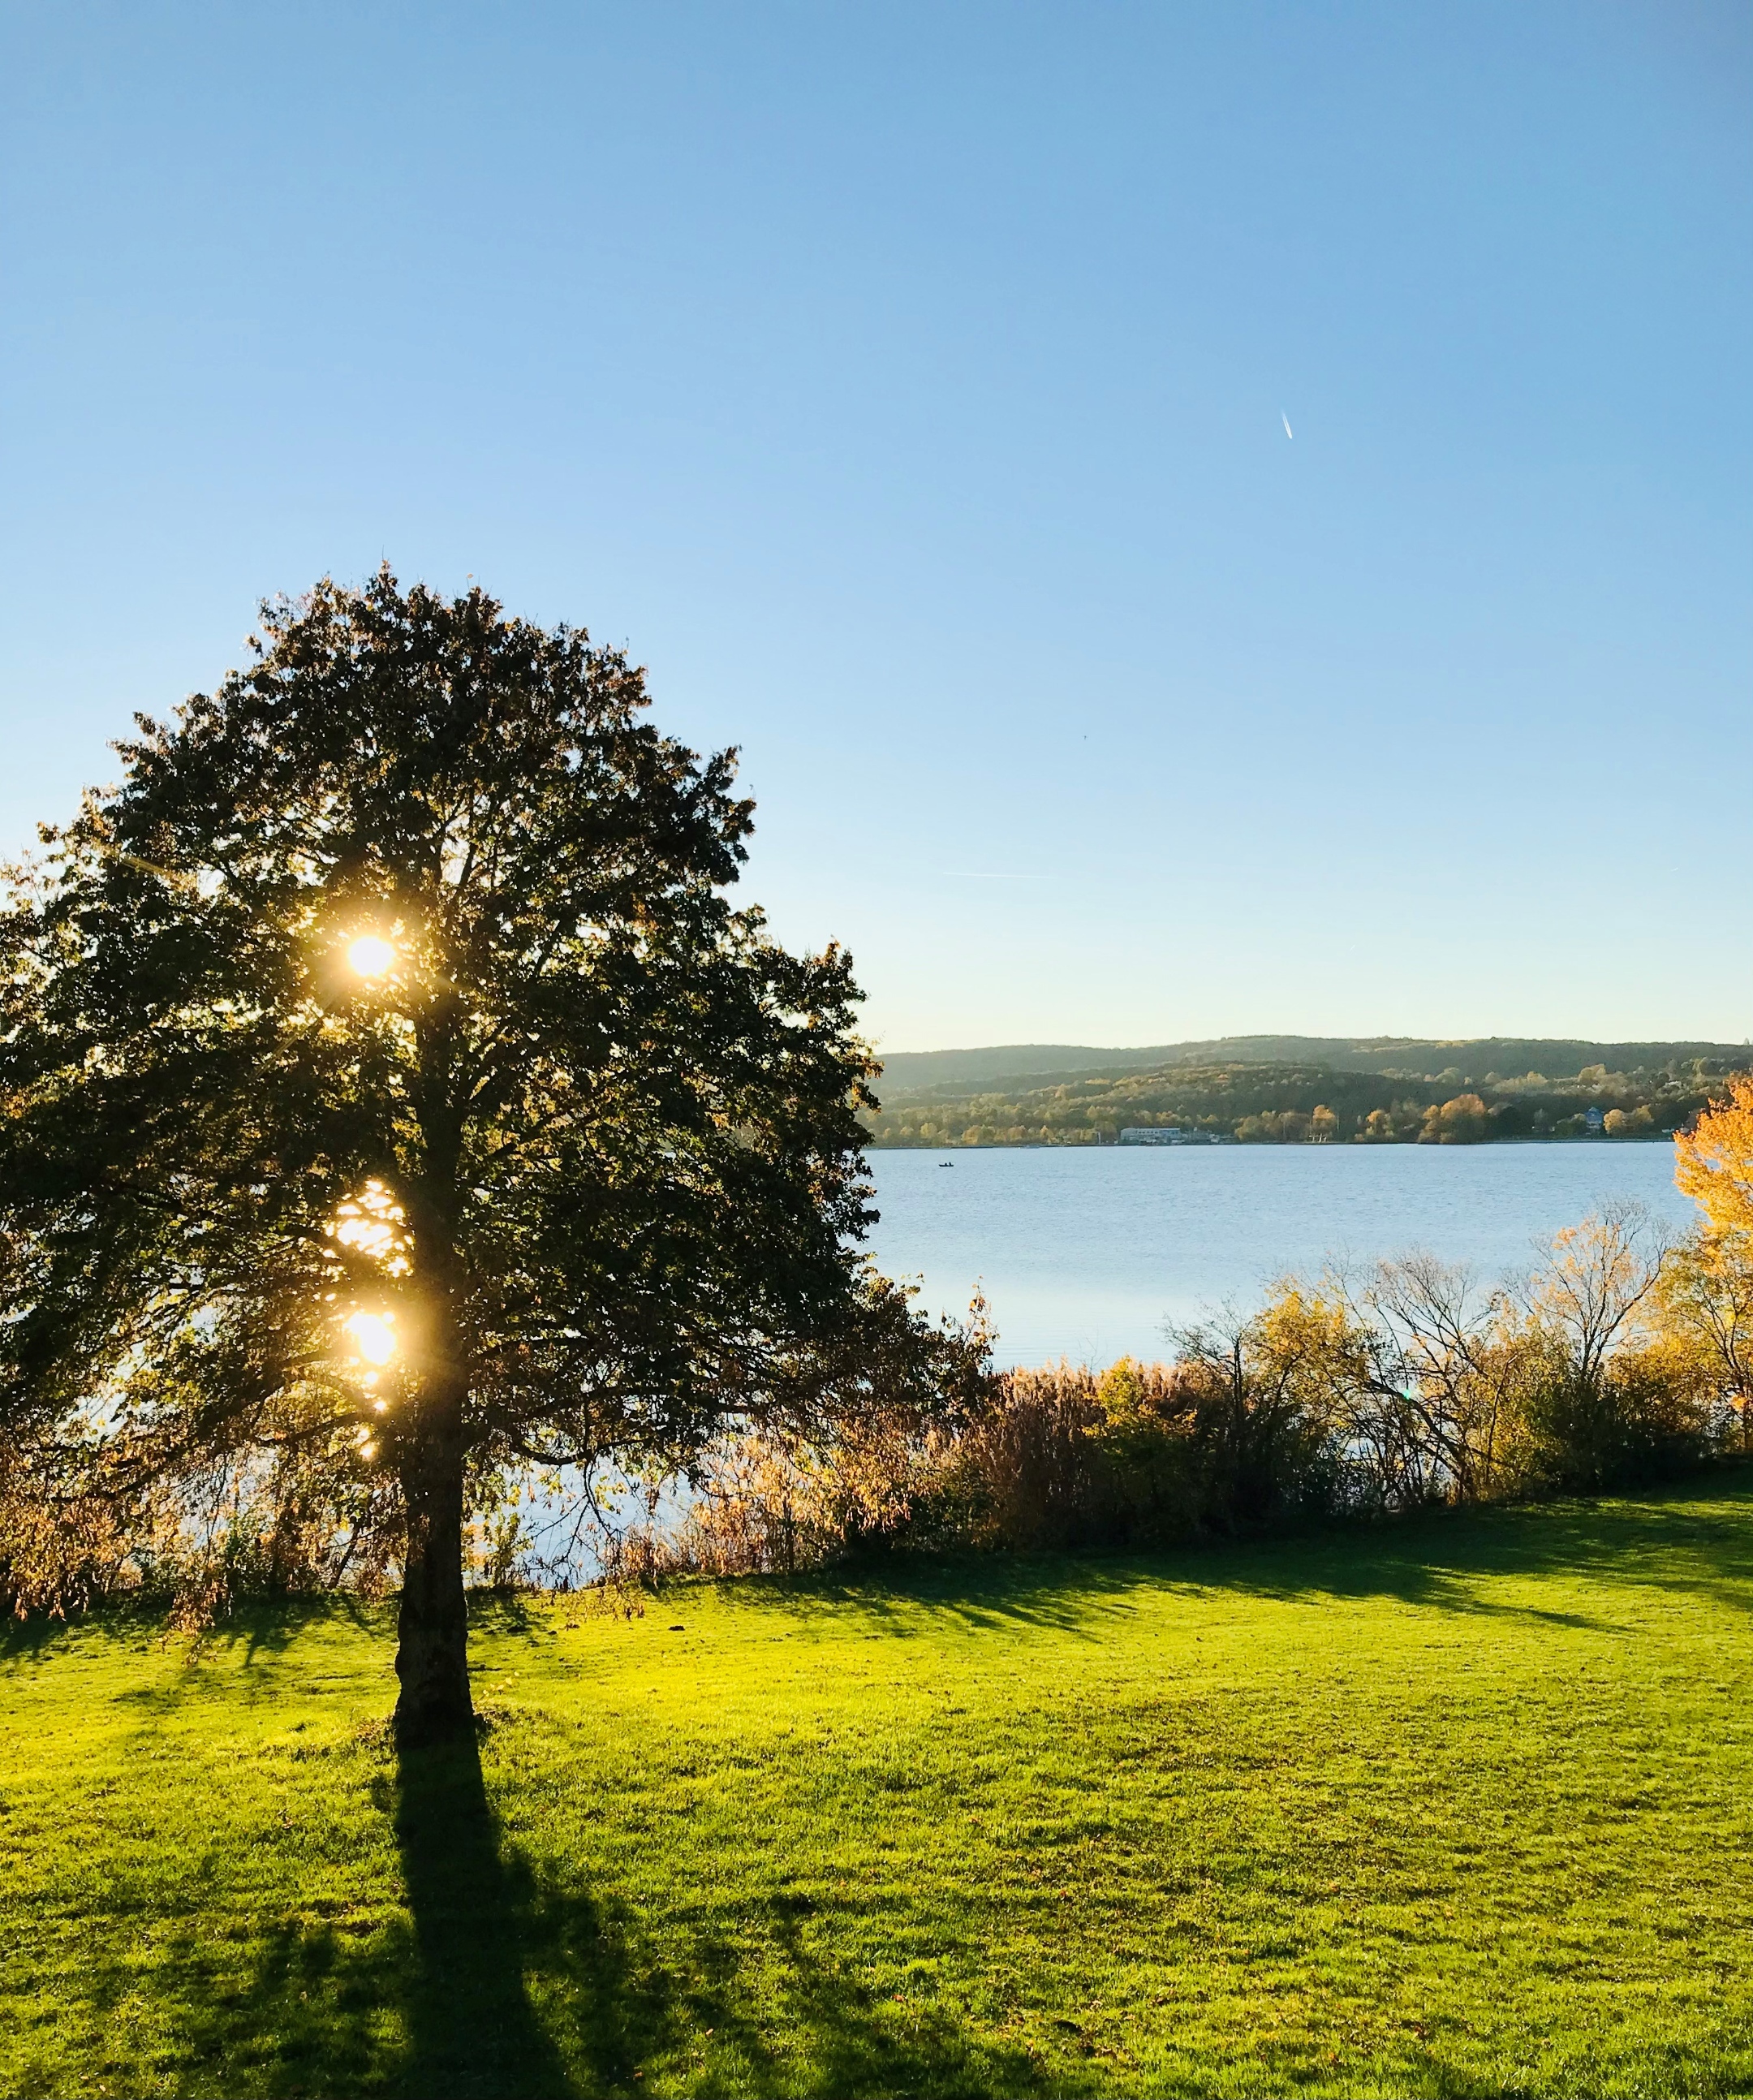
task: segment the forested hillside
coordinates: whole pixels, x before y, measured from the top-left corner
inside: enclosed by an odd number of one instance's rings
[[[879,1084],[883,1106],[868,1118],[872,1143],[879,1146],[1117,1143],[1121,1129],[1178,1127],[1245,1142],[1461,1142],[1594,1135],[1590,1111],[1606,1138],[1657,1136],[1685,1125],[1721,1088],[1727,1074],[1748,1061],[1729,1045],[1701,1055],[1686,1045],[1625,1046],[1668,1054],[1623,1068],[1597,1061],[1555,1075],[1501,1054],[1537,1045],[1495,1043],[1441,1047],[1499,1053],[1502,1064],[1453,1061],[1432,1072],[1416,1069],[1428,1056],[1381,1069],[1344,1068],[1326,1061],[1163,1062],[1153,1069],[1057,1074],[992,1083]]]
[[[1574,1077],[1590,1065],[1628,1074],[1702,1059],[1724,1070],[1753,1065],[1753,1046],[1709,1041],[1611,1042],[1577,1039],[1512,1039],[1323,1038],[1298,1035],[1254,1035],[1120,1048],[1068,1044],[1028,1044],[886,1053],[883,1061],[888,1090],[894,1095],[932,1087],[958,1086],[967,1092],[1028,1080],[1036,1085],[1075,1077],[1108,1077],[1168,1067],[1281,1065],[1429,1078],[1458,1075],[1469,1086],[1489,1074],[1539,1073],[1552,1079]]]

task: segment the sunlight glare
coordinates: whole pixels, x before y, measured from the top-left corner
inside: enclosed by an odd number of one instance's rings
[[[344,1324],[344,1330],[352,1336],[359,1355],[369,1364],[378,1367],[388,1363],[395,1352],[397,1343],[394,1330],[394,1316],[376,1313],[361,1309],[352,1313]]]
[[[380,1264],[389,1275],[403,1276],[410,1272],[403,1210],[381,1180],[368,1180],[357,1195],[338,1205],[334,1220],[324,1227],[325,1234],[352,1253]]]
[[[398,954],[393,944],[379,935],[367,933],[356,938],[346,949],[346,960],[350,968],[362,977],[374,978],[386,975],[394,966]]]

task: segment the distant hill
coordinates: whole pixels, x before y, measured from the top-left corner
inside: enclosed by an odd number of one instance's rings
[[[1600,1065],[1612,1071],[1654,1070],[1675,1062],[1702,1059],[1731,1066],[1753,1062],[1753,1045],[1698,1041],[1605,1042],[1566,1039],[1332,1039],[1295,1035],[1259,1035],[1186,1042],[1129,1049],[1061,1044],[1024,1044],[972,1049],[889,1053],[879,1088],[886,1101],[922,1089],[981,1086],[1023,1079],[1041,1081],[1111,1076],[1178,1065],[1293,1065],[1379,1074],[1482,1082],[1488,1074],[1510,1079],[1535,1072],[1552,1079],[1573,1078],[1586,1067]]]
[[[901,1064],[901,1084],[886,1076],[879,1083],[880,1105],[864,1118],[874,1146],[1115,1145],[1126,1132],[1170,1131],[1187,1137],[1247,1143],[1473,1143],[1515,1139],[1658,1138],[1685,1127],[1720,1093],[1726,1074],[1753,1061],[1753,1045],[1606,1043],[1543,1039],[1354,1039],[1253,1037],[1124,1053],[1056,1045],[914,1055]],[[976,1061],[1010,1061],[1022,1053],[1039,1057],[1042,1069],[986,1077]],[[1077,1066],[1065,1061],[1077,1056],[1108,1061]],[[1266,1055],[1297,1047],[1298,1057]]]

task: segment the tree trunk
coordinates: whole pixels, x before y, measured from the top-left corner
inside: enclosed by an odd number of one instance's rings
[[[399,1647],[395,1666],[401,1687],[394,1717],[398,1744],[412,1747],[472,1732],[473,1722],[467,1662],[467,1608],[462,1570],[464,1473],[460,1405],[441,1403],[406,1456],[401,1472],[407,1518],[407,1550],[399,1621]]]

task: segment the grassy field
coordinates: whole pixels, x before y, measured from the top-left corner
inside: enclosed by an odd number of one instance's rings
[[[1168,1559],[903,1568],[889,1578],[680,1587],[624,1622],[568,1604],[487,1606],[477,1621],[480,1749],[397,1764],[381,1726],[392,1691],[388,1614],[344,1605],[249,1614],[196,1646],[130,1617],[14,1632],[0,1659],[0,2087],[15,2094],[1103,2093],[1699,2093],[1753,2091],[1752,1480],[1738,1476],[1663,1498],[1423,1520],[1379,1533]]]

